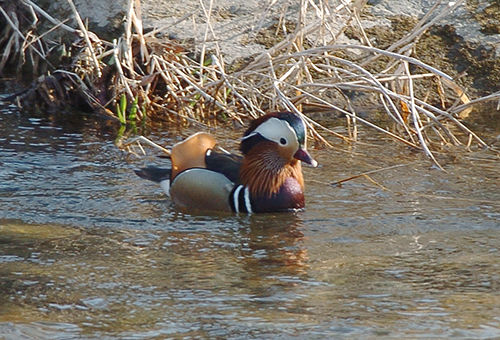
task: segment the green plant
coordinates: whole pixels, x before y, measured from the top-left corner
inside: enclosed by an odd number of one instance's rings
[[[127,119],[126,115],[127,103],[126,95],[122,93],[119,104],[116,105],[116,114],[118,118],[122,125],[126,125]]]

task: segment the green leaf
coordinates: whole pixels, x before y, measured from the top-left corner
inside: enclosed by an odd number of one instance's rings
[[[116,113],[119,120],[120,120],[121,124],[125,125],[126,123],[126,114],[127,102],[126,95],[124,94],[121,95],[119,106],[117,103],[117,111]]]

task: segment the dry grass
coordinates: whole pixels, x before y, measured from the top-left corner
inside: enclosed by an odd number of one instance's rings
[[[332,135],[348,142],[357,140],[358,124],[363,124],[423,152],[439,167],[433,153],[451,145],[489,147],[483,140],[460,121],[468,116],[474,104],[489,100],[498,100],[500,93],[471,101],[452,77],[412,57],[416,42],[428,28],[464,2],[438,3],[405,36],[384,50],[373,46],[362,28],[360,15],[366,0],[337,2],[332,0],[301,1],[299,13],[295,15],[294,30],[287,29],[284,21],[290,22],[289,13],[283,12],[276,34],[281,38],[268,50],[237,70],[227,72],[224,57],[217,45],[210,53],[206,42],[215,35],[211,25],[212,0],[207,8],[200,2],[206,18],[205,34],[197,60],[188,57],[187,48],[170,41],[155,39],[154,32],[143,34],[139,0],[129,0],[124,35],[111,42],[103,41],[85,28],[70,0],[79,28],[72,28],[52,17],[29,0],[18,0],[8,4],[0,3],[0,13],[8,23],[1,35],[0,45],[4,52],[0,65],[0,70],[8,64],[20,66],[30,60],[35,66],[42,63],[52,69],[47,59],[48,49],[55,44],[44,37],[50,32],[36,34],[30,26],[17,20],[16,13],[23,11],[32,16],[33,22],[44,20],[54,25],[50,30],[61,29],[80,34],[73,44],[71,62],[65,69],[54,70],[36,81],[31,88],[17,96],[20,103],[37,99],[46,105],[60,107],[83,99],[93,111],[118,119],[123,123],[153,117],[185,122],[199,122],[209,125],[228,121],[243,124],[267,111],[287,109],[298,113],[316,111],[345,115],[348,133],[341,135],[303,114],[315,138],[329,146],[327,136]],[[359,115],[350,93],[364,94],[371,106],[375,107],[394,123],[391,130]],[[355,33],[361,43],[355,45],[337,42],[347,28]],[[437,103],[429,98],[439,98]]]

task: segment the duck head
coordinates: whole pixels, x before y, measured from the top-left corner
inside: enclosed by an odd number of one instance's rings
[[[275,112],[270,113],[251,122],[249,127],[244,134],[240,146],[240,150],[244,156],[251,156],[253,150],[259,150],[266,154],[271,153],[276,157],[273,163],[285,165],[286,164],[293,164],[300,160],[315,167],[317,163],[308,152],[306,148],[306,136],[307,128],[302,118],[295,114],[290,112]]]
[[[306,150],[306,136],[307,128],[301,117],[290,112],[274,112],[257,119],[252,122],[241,140],[240,149],[244,157],[240,172],[241,183],[248,188],[255,202],[260,201],[271,205],[274,210],[281,210],[274,206],[275,202],[282,203],[283,208],[302,208],[304,204],[304,197],[303,193],[304,183],[301,166],[301,161],[316,167],[317,163]]]

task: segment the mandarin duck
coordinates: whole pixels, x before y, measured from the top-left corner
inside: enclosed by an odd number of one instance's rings
[[[301,166],[301,161],[316,167],[317,163],[306,150],[306,125],[299,116],[290,112],[272,112],[252,121],[241,139],[240,148],[242,156],[213,150],[216,140],[207,133],[199,132],[172,146],[171,156],[172,168],[168,169],[150,167],[135,171],[138,176],[158,183],[171,198],[175,205],[187,209],[225,211],[240,213],[278,212],[304,208],[304,182]]]

